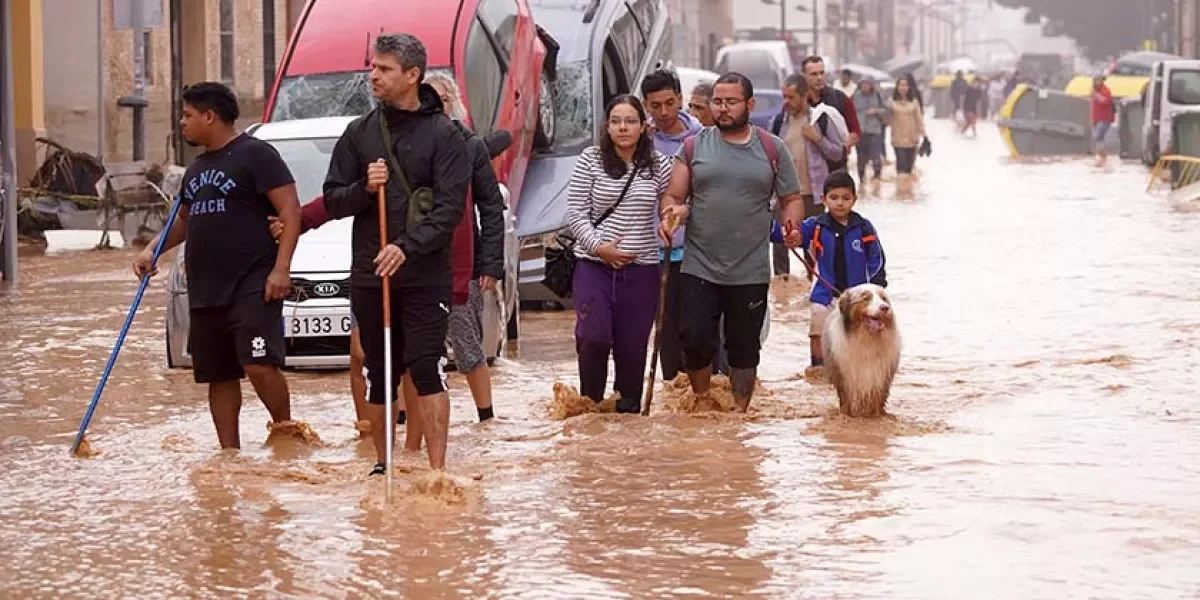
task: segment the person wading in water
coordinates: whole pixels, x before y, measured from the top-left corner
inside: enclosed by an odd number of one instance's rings
[[[449,418],[449,401],[445,375],[445,343],[452,300],[451,239],[462,218],[472,173],[463,134],[445,114],[437,90],[424,83],[426,51],[419,39],[407,34],[384,34],[377,37],[371,75],[372,92],[380,106],[349,124],[333,150],[324,188],[325,205],[331,219],[354,217],[352,244],[352,309],[359,324],[368,386],[369,417],[378,461],[371,474],[385,474],[386,427],[393,427],[398,415],[385,415],[384,350],[381,277],[390,277],[392,313],[392,369],[397,378],[409,371],[418,396],[407,403],[408,411],[418,413],[428,448],[431,469],[444,470]],[[381,251],[377,192],[385,185],[388,237]]]
[[[731,71],[717,80],[711,102],[717,127],[705,129],[685,143],[676,155],[670,186],[661,203],[662,219],[658,234],[665,242],[672,240],[678,225],[687,222],[684,257],[680,280],[682,305],[688,308],[681,315],[684,361],[694,394],[702,398],[710,392],[713,358],[716,353],[723,316],[732,391],[739,412],[748,410],[760,357],[760,334],[765,315],[771,271],[768,244],[772,221],[771,200],[777,194],[785,220],[798,224],[804,220],[804,206],[794,162],[782,139],[749,124],[754,105],[753,86],[747,77]],[[791,248],[799,247],[800,233],[794,230],[785,241]]]
[[[290,397],[286,379],[280,370],[285,360],[282,303],[291,289],[290,263],[301,229],[301,211],[293,175],[272,145],[235,130],[239,110],[235,94],[223,83],[205,82],[184,89],[181,131],[188,144],[206,147],[184,174],[181,191],[183,207],[171,229],[160,233],[138,256],[132,267],[137,277],[153,272],[153,251],[160,236],[167,236],[163,252],[187,240],[185,261],[190,317],[189,340],[195,382],[208,384],[210,408],[221,448],[240,448],[239,415],[242,404],[241,379],[247,375],[275,424],[290,421]],[[277,244],[268,230],[268,218],[276,215],[284,227]]]
[[[572,291],[576,313],[575,335],[581,394],[599,403],[604,397],[610,353],[614,364],[614,387],[620,395],[616,408],[618,413],[640,413],[649,335],[657,313],[660,285],[660,252],[656,231],[657,208],[671,177],[670,159],[654,149],[643,105],[634,95],[619,95],[606,107],[606,129],[598,145],[586,148],[577,161],[568,188],[568,223],[577,241],[573,251],[579,259],[574,272]]]

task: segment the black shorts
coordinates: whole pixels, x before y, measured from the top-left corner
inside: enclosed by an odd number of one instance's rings
[[[711,365],[716,354],[720,340],[720,321],[724,315],[724,331],[729,367],[734,368],[755,368],[759,365],[761,344],[760,337],[767,308],[769,284],[729,286],[719,285],[689,274],[680,273],[680,306],[687,309],[680,311],[680,334],[683,346],[684,368],[688,371],[695,371]]]
[[[283,301],[266,303],[260,291],[238,297],[229,306],[191,309],[188,346],[193,362],[193,373],[196,383],[212,383],[237,380],[245,377],[245,365],[283,365],[286,354],[282,317]]]
[[[444,369],[447,363],[446,343],[451,302],[451,286],[437,286],[433,287],[413,287],[391,290],[392,346],[392,386],[397,385],[404,373],[411,372],[413,382],[419,396],[434,395],[448,390]],[[355,287],[352,291],[352,309],[359,326],[361,344],[365,355],[364,362],[368,402],[375,404],[385,404],[384,337],[382,307],[382,288]]]

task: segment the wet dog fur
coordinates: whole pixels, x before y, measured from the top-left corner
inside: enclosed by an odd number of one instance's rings
[[[845,291],[838,299],[825,324],[822,339],[825,373],[837,392],[840,412],[851,417],[878,418],[887,414],[885,409],[894,377],[898,369],[901,351],[901,338],[896,326],[894,311],[885,288],[872,284],[863,284]]]

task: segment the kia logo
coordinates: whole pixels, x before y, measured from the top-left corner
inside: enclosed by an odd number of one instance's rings
[[[337,295],[340,291],[340,287],[337,283],[325,282],[323,283],[318,283],[313,286],[313,290],[316,295],[324,297],[329,297]]]

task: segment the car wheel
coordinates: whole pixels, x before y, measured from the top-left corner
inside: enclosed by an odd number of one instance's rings
[[[537,148],[544,149],[551,147],[555,138],[557,104],[555,96],[554,83],[550,78],[547,72],[542,70],[539,80],[539,94],[538,117],[534,143]]]

